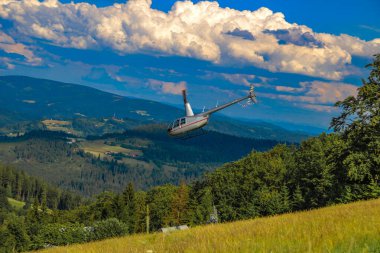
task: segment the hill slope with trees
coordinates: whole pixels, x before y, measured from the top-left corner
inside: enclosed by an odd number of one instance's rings
[[[35,131],[19,137],[6,137],[0,138],[0,159],[3,163],[12,165],[30,174],[41,178],[64,189],[71,190],[88,197],[106,190],[119,192],[131,181],[137,189],[143,189],[167,183],[177,184],[182,180],[189,182],[200,178],[205,172],[212,171],[223,163],[235,160],[240,158],[252,150],[266,151],[276,145],[277,141],[241,138],[213,132],[197,138],[185,141],[176,140],[168,137],[162,125],[146,125],[141,128],[127,131],[121,134],[109,134],[101,137],[93,136],[87,139],[78,139],[71,135],[64,133],[48,131]]]

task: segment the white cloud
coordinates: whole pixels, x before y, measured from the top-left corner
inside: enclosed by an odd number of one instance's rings
[[[315,98],[315,102],[327,104],[330,103],[334,103],[338,101],[343,100],[349,96],[356,96],[358,87],[354,85],[345,83],[329,82],[314,81],[312,82],[303,82],[300,84],[308,90],[304,95]]]
[[[270,88],[271,86],[267,83],[273,80],[275,80],[275,78],[271,78],[249,74],[235,73],[227,73],[208,71],[204,71],[203,70],[204,74],[199,77],[205,79],[209,80],[220,79],[225,80],[232,84],[234,84],[240,86],[245,86],[249,87],[251,84],[255,87],[265,87]]]
[[[351,62],[352,55],[369,56],[380,51],[379,38],[368,42],[345,34],[339,36],[313,32],[309,27],[287,22],[282,13],[274,13],[265,7],[254,11],[242,11],[220,7],[217,2],[200,2],[196,4],[189,1],[177,1],[168,13],[152,9],[150,0],[130,0],[126,3],[102,8],[86,3],[75,3],[63,4],[55,0],[41,2],[37,0],[0,0],[0,17],[14,22],[15,32],[27,37],[41,39],[58,46],[83,49],[103,49],[112,50],[120,54],[139,53],[185,56],[208,61],[218,64],[241,64],[250,65],[276,72],[287,72],[338,80],[350,73],[347,67]]]
[[[287,92],[297,92],[304,91],[304,88],[303,87],[299,88],[292,87],[286,86],[276,86],[274,87],[276,91]]]
[[[171,94],[178,95],[182,93],[182,90],[186,89],[186,82],[183,81],[179,82],[169,82],[153,79],[148,79],[148,84],[152,89],[160,91],[162,93],[167,94]]]
[[[232,84],[243,86],[251,86],[249,85],[255,81],[256,76],[251,74],[231,73],[224,73],[209,71],[203,71],[206,73],[200,77],[206,79],[222,79],[227,81]]]
[[[239,85],[250,86],[251,82],[252,84],[254,79],[255,79],[255,75],[243,74],[228,74],[222,73],[223,78],[234,84]]]
[[[324,33],[320,33],[315,36],[328,46],[333,47],[338,47],[352,55],[363,56],[371,56],[377,53],[380,53],[380,48],[379,39],[375,39],[370,41],[365,41],[358,38],[346,34],[342,34],[339,36]]]

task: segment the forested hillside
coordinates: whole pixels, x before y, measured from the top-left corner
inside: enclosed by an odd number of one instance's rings
[[[234,137],[213,132],[195,139],[184,141],[172,139],[166,135],[165,128],[160,125],[147,125],[142,128],[128,131],[121,134],[111,134],[103,136],[92,136],[87,139],[79,138],[65,133],[46,131],[35,131],[19,137],[0,137],[0,160],[4,163],[10,164],[34,176],[38,176],[53,184],[85,196],[91,196],[106,190],[119,192],[131,181],[137,189],[146,189],[153,186],[169,183],[177,184],[182,180],[189,182],[201,177],[205,172],[213,170],[223,163],[238,159],[252,150],[267,150],[276,145],[277,141],[263,140],[257,140]]]
[[[46,208],[49,208],[55,210],[67,210],[77,207],[82,203],[82,199],[79,195],[75,195],[69,191],[65,191],[49,184],[42,180],[28,175],[24,171],[20,171],[8,166],[0,165],[0,188],[2,191],[2,197],[6,196],[25,203],[25,209],[27,209],[34,201],[43,202]],[[7,201],[0,202],[6,210],[11,208],[7,203]]]

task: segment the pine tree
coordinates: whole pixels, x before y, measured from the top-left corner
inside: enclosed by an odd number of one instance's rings
[[[41,204],[40,219],[41,223],[45,223],[48,222],[48,218],[49,214],[48,215],[47,199],[46,188],[42,188],[41,197]]]
[[[32,212],[34,219],[35,217],[35,221],[39,221],[40,220],[39,209],[39,202],[37,196],[34,199],[34,200],[32,208],[33,214]]]
[[[41,193],[41,209],[43,214],[46,214],[48,209],[47,204],[47,199],[46,190],[44,187]]]
[[[6,193],[6,190],[2,187],[0,185],[0,211],[1,209],[10,210],[11,208],[11,207],[8,200]]]
[[[26,227],[22,218],[17,217],[13,217],[13,218],[7,221],[6,227],[9,232],[14,238],[16,243],[14,248],[16,252],[28,250],[28,248],[30,243],[30,239],[27,233],[26,228]]]
[[[146,212],[147,210],[146,205],[147,207],[146,200],[146,192],[139,191],[141,192],[135,192],[135,204],[136,208],[135,217],[135,227],[133,228],[135,233],[138,233],[145,232],[146,226]]]
[[[172,203],[172,217],[174,224],[175,225],[179,225],[183,224],[188,223],[189,219],[188,215],[189,199],[189,190],[185,182],[181,182],[181,183],[176,192]]]
[[[300,210],[303,209],[305,201],[303,197],[301,189],[299,185],[298,184],[293,194],[292,203],[292,209],[296,211],[296,210]]]
[[[134,231],[136,218],[136,214],[135,195],[134,188],[132,184],[133,183],[129,183],[123,193],[123,197],[125,205],[124,210],[125,208],[125,216],[123,220],[128,226],[129,233],[133,233]]]
[[[371,179],[370,184],[368,186],[367,194],[366,194],[368,198],[376,198],[380,196],[380,187],[377,181],[378,180]]]

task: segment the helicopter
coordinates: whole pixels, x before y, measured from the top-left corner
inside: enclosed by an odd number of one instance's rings
[[[247,104],[257,103],[256,97],[253,85],[250,86],[249,94],[246,96],[232,101],[204,112],[198,114],[194,114],[190,104],[187,99],[186,90],[182,90],[182,92],[186,116],[177,119],[172,122],[168,127],[167,131],[170,136],[175,137],[181,137],[188,138],[195,137],[188,134],[195,131],[199,129],[203,130],[202,128],[207,125],[210,118],[210,115],[214,113],[244,100],[248,99]]]

